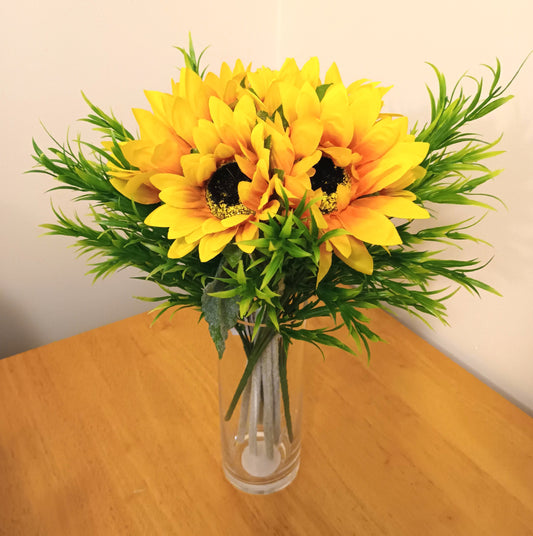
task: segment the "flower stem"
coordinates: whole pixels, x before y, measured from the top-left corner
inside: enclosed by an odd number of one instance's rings
[[[292,418],[291,420],[289,394],[287,376],[287,352],[284,345],[280,343],[280,357],[279,364],[280,380],[284,409],[286,423],[289,440],[291,442],[293,441]]]
[[[226,421],[230,420],[243,391],[245,388],[249,378],[252,373],[257,362],[263,353],[269,342],[273,339],[277,332],[272,328],[264,326],[260,329],[253,344],[251,346],[246,367],[240,380],[231,402],[224,417]]]
[[[261,394],[262,372],[262,364],[260,359],[254,367],[251,378],[251,390],[250,411],[249,434],[249,442],[250,452],[254,455],[258,455],[257,444],[257,427],[259,423],[259,416],[261,408]]]
[[[277,337],[274,337],[268,345],[258,365],[261,365],[262,377],[263,401],[263,427],[266,452],[268,458],[273,460],[274,454],[274,391],[272,369],[273,354],[276,350]]]

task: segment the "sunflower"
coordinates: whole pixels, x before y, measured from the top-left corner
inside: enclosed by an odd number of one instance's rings
[[[174,240],[167,255],[172,258],[180,258],[198,247],[200,260],[204,262],[210,260],[222,251],[227,244],[233,241],[245,252],[250,253],[254,248],[244,242],[258,237],[258,227],[254,224],[279,210],[279,202],[273,198],[274,183],[270,180],[269,171],[270,150],[265,146],[265,124],[257,119],[255,106],[252,97],[243,94],[233,109],[216,96],[209,99],[209,108],[212,121],[201,120],[193,130],[194,143],[197,151],[182,157],[182,174],[163,173],[152,176],[151,181],[160,192],[161,206],[155,209],[144,221],[148,225],[169,228],[168,237]]]
[[[269,108],[276,110],[269,123],[272,132],[272,152],[276,167],[283,170],[283,186],[290,200],[296,205],[304,194],[309,199],[319,198],[312,210],[322,233],[338,229],[343,231],[322,243],[318,280],[322,279],[329,269],[333,252],[348,265],[363,273],[370,274],[373,270],[373,260],[364,243],[387,246],[401,244],[401,239],[390,217],[411,219],[429,217],[427,211],[415,203],[415,195],[404,189],[425,172],[419,166],[428,152],[428,144],[415,141],[407,131],[408,126],[406,117],[395,117],[381,113],[383,95],[389,90],[362,79],[345,88],[334,63],[327,72],[324,84],[311,75],[300,85],[278,78],[272,81],[276,88],[264,92]]]
[[[251,66],[245,67],[239,58],[232,70],[227,63],[223,62],[218,76],[211,72],[207,73],[204,79],[205,84],[209,87],[213,94],[228,105],[233,108],[240,97],[245,93],[244,80],[247,75],[250,71]],[[178,93],[181,91],[174,85],[174,91]]]
[[[252,72],[248,72],[243,84],[245,88],[255,100],[257,109],[263,111],[272,116],[278,111],[284,99],[281,93],[288,91],[295,95],[305,83],[310,84],[313,88],[317,88],[321,83],[319,75],[319,60],[315,57],[308,60],[300,70],[293,58],[287,58],[279,71],[264,67]]]
[[[150,179],[156,174],[163,173],[182,174],[181,158],[195,148],[193,132],[200,120],[210,120],[209,102],[210,96],[216,96],[228,104],[235,103],[243,90],[241,82],[246,73],[241,61],[238,59],[233,70],[225,63],[221,66],[220,77],[210,72],[203,81],[198,74],[187,68],[181,69],[179,82],[172,82],[172,94],[146,90],[145,95],[152,108],[152,112],[142,109],[134,109],[133,112],[140,129],[140,138],[120,144],[122,151],[127,161],[136,169],[126,170],[110,165],[113,186],[126,197],[143,204],[159,203],[159,190]]]

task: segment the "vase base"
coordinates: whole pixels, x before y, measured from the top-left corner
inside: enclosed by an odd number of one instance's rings
[[[267,455],[265,443],[264,441],[257,441],[257,453],[253,454],[250,445],[247,445],[244,449],[241,456],[241,463],[246,472],[255,477],[267,477],[273,474],[279,466],[281,461],[281,455],[278,448],[274,448],[272,457],[270,459]]]
[[[247,481],[237,478],[223,466],[224,472],[227,479],[233,486],[239,490],[250,494],[265,495],[279,491],[287,487],[296,478],[299,468],[299,460],[294,468],[287,474],[281,478],[267,482],[255,482]]]

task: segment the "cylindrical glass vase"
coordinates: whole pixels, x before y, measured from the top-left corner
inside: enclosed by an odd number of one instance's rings
[[[263,325],[246,352],[240,336],[233,334],[229,336],[223,357],[219,361],[219,395],[223,469],[226,477],[237,489],[254,494],[266,494],[281,490],[290,484],[296,476],[299,468],[301,442],[302,380],[303,343],[296,341],[285,350],[280,336],[271,332],[266,333]]]

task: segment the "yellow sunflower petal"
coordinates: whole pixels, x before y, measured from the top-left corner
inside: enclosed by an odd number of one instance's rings
[[[196,209],[205,207],[206,203],[203,189],[199,188],[184,186],[180,186],[178,187],[173,187],[167,188],[161,192],[159,196],[162,201],[167,204],[177,208],[192,209]]]
[[[199,118],[209,119],[209,107],[208,103],[210,90],[206,84],[205,84],[197,73],[187,68],[182,68],[180,74],[180,86],[183,88],[183,92],[182,96],[188,98],[195,114]]]
[[[309,118],[319,118],[321,107],[319,99],[315,89],[309,83],[305,83],[297,94],[295,105],[295,109],[298,119]]]
[[[145,90],[144,92],[145,96],[150,104],[155,116],[163,120],[168,118],[170,112],[172,107],[172,103],[173,99],[171,95],[156,91]]]
[[[281,197],[283,189],[290,200],[294,200],[295,202],[294,206],[298,205],[299,201],[303,198],[303,196],[311,192],[311,183],[308,175],[304,173],[297,176],[293,176],[289,175],[284,177],[283,185],[279,180],[275,182],[276,191]]]
[[[194,146],[193,131],[198,122],[198,118],[188,102],[182,98],[175,98],[174,100],[172,112],[172,125],[176,133],[184,139],[190,146]]]
[[[347,92],[343,85],[334,85],[329,88],[321,102],[321,119],[323,122],[324,130],[321,145],[328,146],[347,147],[353,138],[354,130],[354,122],[349,110]]]
[[[335,250],[337,256],[350,267],[362,273],[370,275],[373,271],[373,260],[366,247],[361,241],[357,240],[352,237],[348,237],[350,241],[351,248],[351,252],[349,256],[343,256],[339,251]]]
[[[280,133],[273,129],[270,129],[269,132],[271,136],[271,148],[270,152],[271,156],[271,167],[274,169],[278,169],[282,170],[286,173],[291,173],[292,171],[295,158],[295,154],[293,145],[291,142],[289,137],[285,134]]]
[[[197,153],[189,154],[182,157],[181,162],[184,176],[188,184],[192,184],[201,185],[207,181],[216,170],[216,162],[214,156],[211,154],[204,155]]]
[[[253,99],[249,94],[245,94],[240,98],[235,106],[233,113],[233,122],[235,125],[236,129],[242,137],[248,136],[254,125],[257,119],[256,112],[256,108]]]
[[[277,86],[280,100],[286,120],[291,124],[298,118],[296,101],[301,97],[301,93],[295,85],[281,81]],[[276,114],[276,119],[280,115]],[[317,115],[320,113],[318,108]]]
[[[199,152],[203,154],[215,152],[216,148],[221,142],[219,135],[215,126],[212,122],[205,120],[200,120],[197,125],[193,129],[193,146],[195,146]]]
[[[201,225],[201,229],[198,229],[198,236],[202,236],[204,234],[211,234],[220,232],[225,230],[221,220],[211,215],[211,216],[204,220]],[[195,236],[196,236],[196,233],[191,233]]]
[[[139,126],[141,138],[148,141],[159,143],[169,138],[169,130],[167,126],[150,112],[143,109],[132,109],[134,116]]]
[[[422,162],[427,153],[429,145],[423,142],[400,142],[395,145],[386,155],[376,162],[364,165],[359,168],[360,177],[358,195],[364,195],[376,192],[380,190],[388,187],[400,179],[411,169],[415,167]]]
[[[396,181],[391,184],[387,187],[386,191],[402,190],[417,180],[422,179],[425,175],[426,171],[422,166],[418,166],[410,170]]]
[[[154,144],[146,140],[133,140],[128,142],[121,144],[121,149],[127,161],[140,169],[145,170],[151,167],[152,157],[153,156]]]
[[[224,228],[229,228],[237,226],[242,223],[250,219],[250,214],[241,214],[233,216],[232,216],[221,220],[221,223]]]
[[[316,203],[311,206],[311,211],[313,214],[316,223],[318,228],[321,229],[327,229],[328,226],[323,214],[322,213],[319,208],[319,205],[320,204]],[[312,200],[312,197],[310,197],[306,198],[310,201]]]
[[[186,255],[196,248],[197,244],[192,242],[192,244],[188,243],[182,238],[178,238],[172,243],[169,249],[168,254],[168,258],[180,258]]]
[[[384,195],[392,197],[398,197],[406,199],[410,201],[416,201],[417,197],[414,193],[408,190],[403,190],[383,189],[385,190],[381,190],[380,195]]]
[[[252,98],[257,99],[258,104],[261,105],[269,88],[272,84],[276,77],[276,73],[270,69],[263,67],[247,74],[247,81],[252,92],[251,94]]]
[[[249,159],[245,158],[238,154],[235,154],[235,161],[238,165],[241,172],[248,177],[251,178],[253,177],[256,167]]]
[[[233,78],[234,77],[245,72],[246,71],[244,70],[249,70],[250,66],[246,69],[244,67],[243,63],[241,59],[237,59],[234,66],[232,73]]]
[[[342,227],[357,239],[371,244],[382,245],[395,245],[401,243],[401,239],[393,223],[385,216],[374,210],[364,207],[358,207],[350,205],[342,213],[338,213],[337,216],[342,223]]]
[[[286,58],[279,72],[279,78],[282,80],[294,80],[295,77],[301,73],[298,67],[294,58]]]
[[[235,242],[239,248],[243,251],[248,254],[252,253],[255,248],[254,246],[242,244],[243,241],[247,241],[256,239],[259,234],[259,230],[257,226],[250,222],[249,224],[242,225],[235,235]]]
[[[179,218],[181,212],[177,208],[166,205],[161,205],[153,211],[145,218],[144,223],[149,226],[160,227],[169,227],[172,222]]]
[[[320,70],[319,61],[317,57],[312,57],[304,64],[301,70],[301,75],[303,79],[310,83],[311,86],[315,88],[320,85]]]
[[[147,205],[154,204],[159,202],[159,190],[150,184],[150,179],[151,173],[136,173],[128,178],[128,180],[120,178],[111,178],[110,181],[114,188],[126,197],[136,202]]]
[[[281,206],[279,201],[277,200],[273,200],[263,206],[263,210],[262,212],[259,216],[259,218],[265,220],[274,217],[279,211],[280,206]]]
[[[166,188],[178,186],[183,183],[184,179],[182,176],[176,174],[166,173],[156,173],[150,177],[150,181],[157,189],[162,190]]]
[[[342,147],[322,147],[322,152],[331,158],[336,166],[344,168],[350,164],[352,160],[352,152],[350,149]]]
[[[201,233],[198,235],[192,236],[193,234],[198,232],[209,215],[204,212],[199,212],[195,210],[179,209],[179,216],[166,224],[165,227],[169,227],[168,236],[169,239],[180,238],[186,238],[187,243],[197,242],[205,233]]]
[[[387,153],[400,139],[400,137],[406,133],[408,126],[408,121],[406,117],[393,120],[389,118],[385,118],[377,122],[368,132],[357,146],[356,151],[362,155],[361,165],[367,162],[378,159]]]
[[[353,180],[350,185],[340,184],[337,188],[337,210],[342,211],[349,205],[352,198],[352,194],[356,187],[356,185]]]
[[[234,156],[236,150],[232,147],[223,143],[219,143],[215,149],[214,155],[216,160],[220,161],[229,159]]]
[[[232,75],[232,71],[228,64],[224,61],[221,65],[220,72],[220,79],[231,79]],[[209,74],[213,74],[213,73],[209,73],[206,77],[206,79]]]
[[[232,124],[233,114],[231,108],[220,99],[212,96],[209,100],[209,108],[212,120],[215,125],[219,128],[226,124]]]
[[[265,146],[265,127],[264,123],[260,122],[255,126],[251,132],[250,139],[251,144],[259,160],[264,160],[268,161],[269,157],[269,150]]]
[[[353,149],[357,146],[375,123],[378,118],[382,105],[382,101],[381,92],[376,88],[371,87],[370,85],[364,85],[359,88],[353,93],[349,94],[350,104],[349,108],[353,121],[353,137],[349,146]]]
[[[255,212],[265,205],[273,190],[274,185],[269,184],[269,181],[265,179],[259,169],[256,169],[251,182],[245,181],[240,181],[238,185],[238,195],[240,200],[246,207]]]
[[[410,219],[422,219],[431,217],[425,209],[405,198],[401,197],[395,197],[380,195],[369,197],[361,198],[352,202],[353,206],[364,207],[377,211],[386,216],[391,217]]]
[[[326,74],[325,80],[324,83],[327,84],[342,84],[342,80],[337,66],[335,63],[332,63]]]
[[[201,262],[206,262],[210,260],[220,253],[231,240],[235,236],[236,230],[234,227],[225,231],[214,234],[207,235],[202,238],[199,243],[199,254]]]
[[[243,135],[248,135],[257,121],[257,113],[254,101],[250,95],[244,94],[238,101],[235,106],[233,113],[233,121],[237,128],[237,130],[244,130]]]
[[[332,262],[332,253],[331,246],[328,245],[326,241],[320,245],[320,250],[319,267],[317,277],[317,285],[322,280],[329,270],[331,266]]]
[[[309,117],[295,120],[291,126],[290,135],[290,140],[294,149],[295,157],[298,159],[302,158],[314,152],[317,148],[323,133],[322,122],[317,118]]]
[[[303,173],[308,173],[314,165],[318,163],[322,155],[321,151],[318,150],[308,156],[303,158],[294,164],[292,171],[293,175],[297,176]]]
[[[264,180],[261,182],[263,183],[268,180],[269,176],[269,168],[268,159],[262,159],[257,162],[256,167],[256,171],[254,174],[260,175]]]
[[[212,155],[207,155],[201,158],[197,170],[197,181],[202,183],[208,180],[216,170],[216,163]]]
[[[180,162],[180,159],[183,154],[188,153],[190,149],[187,146],[186,151],[182,151],[182,148],[177,145],[177,140],[170,138],[159,144],[154,147],[151,164],[151,167],[157,170],[180,173],[182,170]]]
[[[229,146],[233,148],[235,152],[242,152],[246,150],[246,144],[249,140],[249,137],[242,138],[236,130],[233,125],[227,123],[217,127],[220,138],[224,144]]]
[[[349,257],[351,253],[351,244],[349,239],[349,235],[346,234],[332,237],[329,241],[334,248],[343,256]]]
[[[224,92],[219,95],[223,100],[227,104],[232,104],[237,101],[239,97],[245,89],[240,85],[240,80],[231,80],[225,85]]]
[[[183,236],[188,243],[198,243],[201,238],[207,234],[210,234],[210,230],[206,231],[205,228],[209,226],[209,222],[215,221],[218,224],[216,229],[211,232],[217,232],[223,229],[219,224],[220,220],[212,216],[210,212],[204,214],[201,216],[189,214],[186,218],[185,226],[180,225],[179,222],[174,227],[169,230],[169,238]],[[187,232],[183,232],[183,227],[186,227]]]

